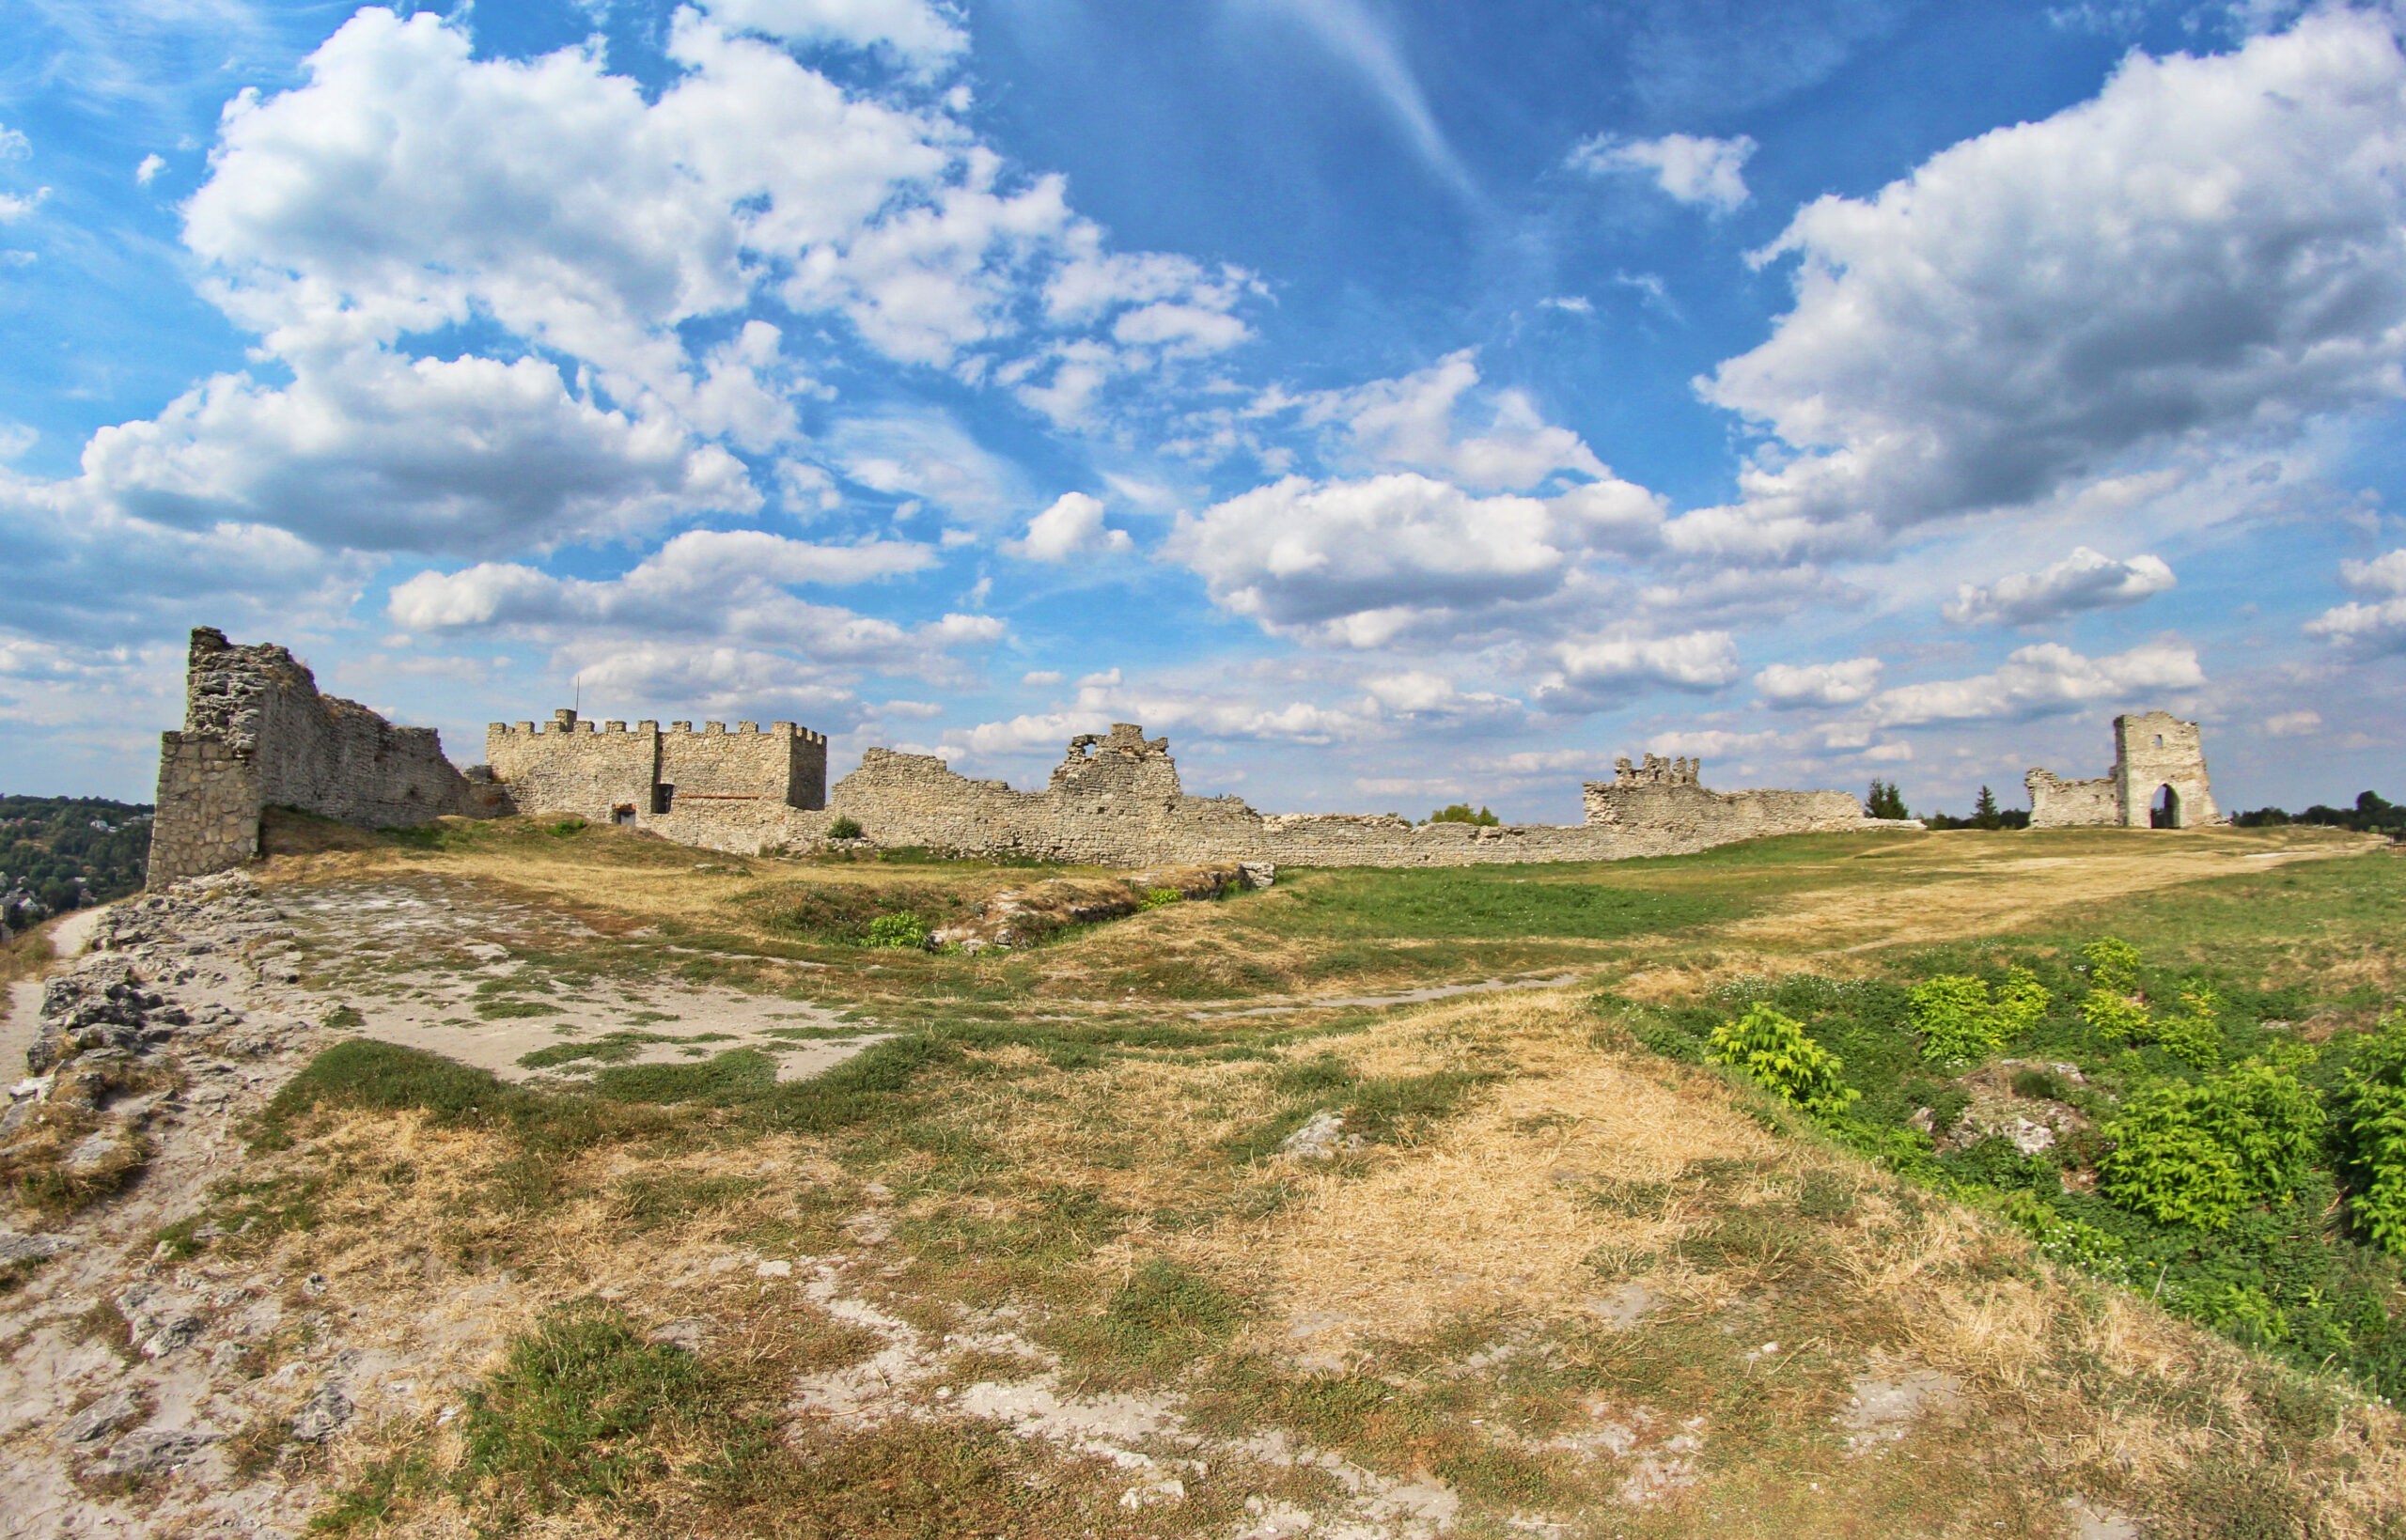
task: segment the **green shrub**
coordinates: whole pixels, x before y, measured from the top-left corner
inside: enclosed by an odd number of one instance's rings
[[[1737,1022],[1714,1027],[1710,1039],[1714,1060],[1739,1068],[1786,1102],[1820,1116],[1836,1117],[1860,1097],[1860,1093],[1845,1085],[1840,1078],[1843,1062],[1813,1041],[1799,1022],[1766,1005],[1758,1004]]]
[[[2137,971],[2142,960],[2135,948],[2116,938],[2102,937],[2083,947],[2082,956],[2089,966],[2091,983],[2095,988],[2126,997],[2139,992]]]
[[[2351,1180],[2350,1209],[2358,1226],[2387,1252],[2406,1256],[2406,1010],[2384,1014],[2376,1032],[2361,1041],[2336,1097],[2342,1167]]]
[[[2211,988],[2182,991],[2183,1014],[2155,1019],[2149,1029],[2155,1040],[2178,1057],[2198,1069],[2211,1070],[2221,1063],[2222,1030],[2218,1018],[2220,1002]]]
[[[1181,902],[1184,896],[1178,889],[1165,887],[1156,887],[1148,890],[1139,902],[1139,910],[1148,910]]]
[[[1914,988],[1909,994],[1908,1019],[1923,1039],[1923,1054],[1926,1059],[1975,1061],[1988,1056],[2039,1023],[2053,997],[2028,971],[2017,967],[1992,999],[1989,985],[1969,975],[1940,975]]]
[[[863,837],[863,828],[857,821],[849,816],[840,816],[828,826],[825,837],[830,840],[855,840]]]
[[[2250,1203],[2286,1203],[2306,1180],[2322,1133],[2325,1116],[2316,1097],[2289,1071],[2254,1060],[2204,1082],[2163,1082],[2141,1093],[2105,1131],[2117,1145],[2099,1161],[2101,1185],[2112,1202],[2163,1222],[2222,1230]]]
[[[2123,1117],[2109,1128],[2117,1146],[2100,1160],[2100,1184],[2114,1203],[2165,1223],[2189,1224],[2207,1229],[2226,1229],[2245,1201],[2246,1186],[2235,1159],[2194,1121],[2187,1102],[2194,1088],[2178,1082],[2159,1087],[2133,1102]]]
[[[914,915],[890,913],[877,916],[867,926],[866,944],[874,947],[925,949],[930,940],[927,926]]]
[[[1484,805],[1474,812],[1467,803],[1456,803],[1433,812],[1425,822],[1433,823],[1456,822],[1483,827],[1494,827],[1501,825],[1501,819]]]

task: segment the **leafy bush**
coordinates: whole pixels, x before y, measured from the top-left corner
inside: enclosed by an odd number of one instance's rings
[[[2154,1019],[2149,1029],[2155,1040],[2178,1057],[2200,1070],[2211,1070],[2221,1063],[2222,1032],[2218,1016],[2220,1002],[2211,988],[2181,992],[2185,1014]]]
[[[2138,970],[2142,959],[2135,948],[2117,938],[2101,937],[2082,948],[2082,957],[2088,966],[2092,986],[2117,994],[2131,995],[2139,991]]]
[[[1148,910],[1181,902],[1184,896],[1178,889],[1165,887],[1148,889],[1139,903],[1139,910]]]
[[[1914,988],[1909,994],[1909,1019],[1922,1037],[1924,1057],[1932,1060],[1976,1060],[1989,1056],[2039,1023],[2053,997],[2028,971],[2016,968],[1993,999],[1985,981],[1967,975],[1940,975]]]
[[[1736,1022],[1714,1027],[1710,1039],[1714,1060],[1739,1068],[1787,1102],[1821,1117],[1836,1117],[1860,1097],[1860,1093],[1845,1085],[1840,1078],[1843,1063],[1806,1035],[1803,1023],[1759,1003]]]
[[[840,816],[830,823],[825,837],[830,840],[856,840],[863,836],[863,827],[854,819],[848,816]]]
[[[2344,1073],[2336,1101],[2342,1165],[2351,1181],[2350,1209],[2357,1224],[2386,1251],[2406,1256],[2406,1011],[2392,1011],[2382,1018],[2378,1030],[2359,1043],[2353,1062]]]
[[[2164,1222],[2221,1231],[2251,1202],[2286,1203],[2306,1180],[2326,1120],[2318,1099],[2292,1073],[2254,1060],[2202,1083],[2164,1082],[2138,1094],[2106,1131],[2117,1146],[2099,1161],[2101,1186],[2113,1203]]]
[[[889,913],[877,916],[868,924],[865,944],[874,947],[925,949],[929,944],[930,933],[925,924],[912,914]]]
[[[1502,820],[1483,804],[1475,813],[1467,803],[1456,803],[1433,812],[1424,823],[1440,823],[1456,822],[1484,827],[1500,826]]]

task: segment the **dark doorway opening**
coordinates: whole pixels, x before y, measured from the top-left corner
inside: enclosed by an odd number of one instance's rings
[[[2170,786],[2166,785],[2160,787],[2154,798],[2150,812],[2150,827],[2160,829],[2177,829],[2182,827],[2180,819],[2180,806],[2179,795]]]

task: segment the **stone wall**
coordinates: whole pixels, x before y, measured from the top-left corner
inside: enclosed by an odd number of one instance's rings
[[[518,812],[571,815],[653,830],[689,844],[683,832],[711,829],[713,819],[726,823],[733,837],[775,822],[783,809],[815,810],[825,806],[825,738],[789,722],[772,723],[765,733],[753,722],[739,722],[731,734],[722,722],[706,722],[697,733],[690,722],[674,722],[664,733],[654,721],[594,723],[562,708],[542,732],[531,722],[488,725],[487,762]]]
[[[2025,775],[2025,788],[2032,803],[2031,827],[2035,829],[2120,824],[2120,786],[2115,777],[2066,781],[2042,769],[2034,769]]]
[[[2150,828],[2152,804],[2158,793],[2168,786],[2173,794],[2172,827],[2200,827],[2224,821],[2211,795],[2199,725],[2159,711],[2117,715],[2112,723],[2116,759],[2106,777],[2068,782],[2040,768],[2025,774],[2034,828],[2096,826]]]
[[[1123,866],[1186,861],[1265,861],[1283,864],[1424,866],[1594,860],[1681,853],[1736,840],[1782,833],[1919,826],[1869,819],[1845,792],[1711,791],[1699,786],[1694,761],[1660,762],[1588,788],[1589,822],[1581,825],[1482,827],[1459,823],[1414,824],[1394,816],[1259,814],[1239,798],[1185,795],[1165,739],[1147,739],[1138,726],[1118,723],[1110,735],[1075,738],[1043,792],[1017,792],[1005,782],[962,778],[936,757],[870,748],[858,770],[833,788],[824,816],[787,817],[781,842],[763,825],[749,848],[815,844],[834,817],[850,817],[878,844]]]
[[[269,806],[287,806],[368,829],[414,825],[446,815],[485,812],[459,770],[444,756],[434,729],[397,727],[358,703],[320,693],[310,671],[279,646],[235,646],[212,628],[193,630],[188,657],[186,725],[163,735],[157,817],[153,825],[148,881],[155,889],[182,877],[224,869],[258,855],[260,814]]]

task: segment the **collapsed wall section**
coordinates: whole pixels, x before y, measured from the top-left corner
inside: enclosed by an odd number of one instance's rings
[[[2064,780],[2042,769],[2034,769],[2025,775],[2025,788],[2032,803],[2031,829],[2117,825],[2123,822],[2119,784],[2115,776],[2079,780]]]
[[[311,672],[280,646],[235,646],[212,627],[191,632],[185,728],[163,734],[160,783],[148,879],[152,887],[239,863],[258,854],[260,816],[270,806],[287,806],[367,829],[416,825],[448,814],[479,815],[488,811],[445,755],[434,729],[395,726],[359,703],[320,693]]]
[[[1018,792],[1003,782],[961,777],[938,758],[873,748],[830,795],[828,815],[851,817],[878,844],[1111,865],[1230,860],[1316,865],[1448,866],[1675,854],[1766,834],[1902,827],[1867,818],[1860,804],[1844,792],[1711,791],[1699,786],[1692,760],[1589,788],[1589,821],[1581,825],[1476,826],[1452,822],[1417,825],[1393,816],[1321,815],[1263,816],[1238,798],[1185,795],[1166,743],[1123,723],[1108,734],[1075,738],[1043,792]],[[823,819],[788,821],[795,845],[817,840],[826,827]]]

